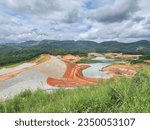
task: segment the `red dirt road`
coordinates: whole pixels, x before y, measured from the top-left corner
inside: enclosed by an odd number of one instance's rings
[[[0,81],[8,79],[14,77],[19,74],[21,73],[21,71],[18,71],[14,72],[8,74],[0,75]]]
[[[103,80],[101,79],[92,78],[84,77],[82,71],[87,68],[91,66],[87,65],[82,65],[80,66],[75,63],[71,62],[65,62],[67,66],[67,69],[64,75],[64,79],[60,80],[52,78],[49,77],[47,81],[48,84],[52,86],[67,87],[82,86],[80,85],[84,86],[83,85],[93,84],[97,82]]]

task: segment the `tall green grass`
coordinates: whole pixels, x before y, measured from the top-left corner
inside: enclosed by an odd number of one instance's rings
[[[39,90],[32,92],[28,90],[14,97],[13,99],[0,103],[0,112],[87,112],[96,112],[94,113],[101,112],[150,112],[150,71],[146,70],[143,70],[139,72],[131,79],[121,78],[122,79],[116,81],[112,79],[99,84],[84,88],[73,89],[69,90],[59,90],[54,92],[50,94],[46,92]]]

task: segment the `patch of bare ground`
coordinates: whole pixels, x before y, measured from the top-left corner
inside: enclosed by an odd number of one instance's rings
[[[116,59],[132,60],[130,59],[138,59],[143,55],[132,55],[119,53],[107,53],[103,55],[109,58]]]
[[[72,55],[70,54],[66,54],[68,55],[64,55],[62,56],[63,60],[67,61],[76,62],[80,61],[82,58],[79,56]]]
[[[116,78],[123,76],[128,77],[126,78],[134,76],[137,72],[137,68],[129,65],[124,65],[117,64],[113,65],[106,67],[100,70],[102,71],[109,72],[109,75]]]

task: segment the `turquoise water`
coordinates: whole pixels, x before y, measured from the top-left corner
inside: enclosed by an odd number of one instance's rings
[[[108,75],[108,72],[103,72],[99,70],[102,69],[102,68],[110,65],[115,63],[119,63],[118,62],[113,60],[114,59],[108,59],[104,57],[97,57],[95,58],[91,59],[96,61],[96,63],[94,63],[86,64],[88,63],[84,64],[79,64],[82,65],[88,65],[92,66],[84,70],[83,71],[83,75],[87,77],[96,78],[100,78],[107,79],[111,77]],[[97,63],[98,60],[99,63]]]

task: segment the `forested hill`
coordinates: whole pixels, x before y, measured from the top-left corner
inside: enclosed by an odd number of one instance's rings
[[[130,53],[150,53],[150,41],[143,40],[139,41],[130,43],[123,43],[115,41],[103,42],[99,44],[99,45],[100,50],[98,51],[101,51],[106,50],[103,52],[107,51],[105,52],[115,52]]]
[[[4,65],[18,62],[28,60],[43,53],[49,53],[55,55],[65,54],[70,53],[80,55],[85,55],[89,52],[100,52],[98,53],[113,52],[131,53],[136,54],[146,54],[150,53],[150,41],[148,41],[144,40],[131,43],[123,43],[115,41],[110,41],[99,43],[98,43],[91,41],[80,41],[66,40],[62,41],[54,40],[43,40],[41,41],[29,41],[18,43],[0,43],[0,66]]]

